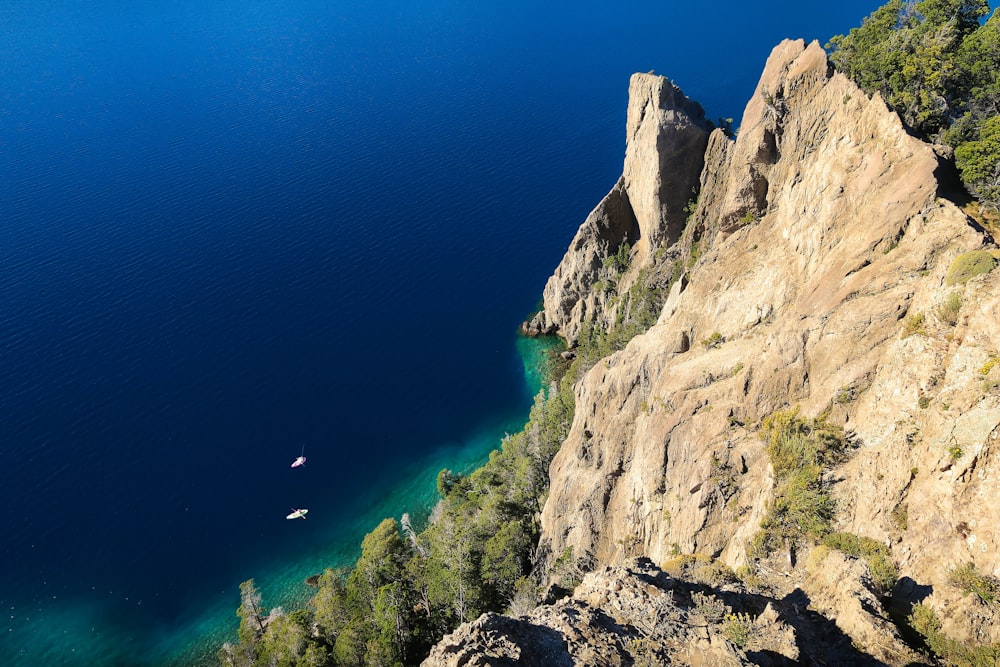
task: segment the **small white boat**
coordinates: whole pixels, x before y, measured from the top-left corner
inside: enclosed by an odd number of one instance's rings
[[[305,456],[298,456],[295,460],[290,467],[293,468],[303,466],[307,460]]]
[[[298,518],[306,519],[306,514],[310,511],[307,509],[293,509],[292,513],[286,516],[286,519],[292,520],[293,519],[300,519]]]

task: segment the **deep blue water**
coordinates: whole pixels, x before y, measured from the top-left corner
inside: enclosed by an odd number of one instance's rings
[[[651,69],[671,77],[713,117],[739,117],[771,47],[785,36],[821,40],[847,30],[880,4],[877,0],[832,3],[528,2],[277,0],[158,1],[8,0],[0,6],[0,612],[0,665],[143,665],[192,660],[191,648],[234,637],[239,582],[254,576],[269,605],[301,599],[303,576],[351,559],[362,535],[380,519],[428,503],[437,469],[472,465],[525,419],[535,383],[524,376],[534,351],[517,340],[516,326],[533,307],[576,227],[621,173],[628,75]],[[292,506],[311,508],[308,521],[285,521]],[[309,463],[301,470],[288,467],[304,446]]]

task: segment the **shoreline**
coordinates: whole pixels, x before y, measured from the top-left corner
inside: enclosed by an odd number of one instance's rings
[[[489,458],[491,452],[498,449],[504,436],[519,431],[527,421],[532,398],[545,388],[551,348],[564,348],[564,342],[557,337],[528,337],[517,332],[513,347],[522,364],[526,402],[521,415],[483,424],[474,434],[458,442],[439,445],[421,462],[405,466],[379,489],[354,502],[355,510],[344,513],[355,518],[341,526],[340,536],[321,553],[308,555],[291,562],[276,563],[253,576],[268,607],[290,607],[304,605],[316,591],[305,582],[327,569],[353,566],[361,552],[361,539],[383,519],[409,513],[416,528],[422,529],[439,498],[436,486],[437,475],[443,467],[467,474],[481,467]],[[238,624],[235,611],[239,603],[238,582],[231,597],[232,621],[222,622],[223,609],[205,614],[201,619],[190,624],[191,632],[175,632],[162,643],[163,649],[153,658],[169,665],[216,665],[216,652],[225,641],[235,641]],[[170,650],[170,643],[190,634],[191,638],[182,650]]]

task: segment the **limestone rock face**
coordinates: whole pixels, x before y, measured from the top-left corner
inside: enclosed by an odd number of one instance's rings
[[[712,555],[735,567],[746,562],[745,546],[765,514],[774,482],[763,446],[754,428],[775,409],[798,406],[806,417],[825,412],[847,429],[853,443],[852,458],[831,474],[838,503],[837,528],[888,543],[905,576],[922,585],[945,586],[948,569],[970,560],[984,573],[1000,574],[998,435],[1000,404],[995,374],[979,372],[1000,352],[1000,270],[954,287],[944,283],[952,259],[989,241],[953,203],[939,197],[939,160],[932,147],[913,138],[879,98],[870,98],[843,76],[832,71],[819,45],[787,40],[774,49],[733,142],[717,131],[707,143],[698,206],[680,241],[700,243],[699,259],[674,286],[655,326],[594,366],[576,385],[576,412],[571,432],[550,468],[551,489],[542,514],[542,552],[557,557],[571,547],[573,556],[592,566],[619,565],[640,554],[662,564],[676,552]],[[583,228],[545,291],[546,315],[572,341],[572,322],[587,301],[561,298],[583,273],[566,269],[588,239]],[[652,195],[624,179],[620,185],[632,211],[664,210],[661,203],[637,200]],[[954,292],[963,300],[956,326],[937,313]],[[658,234],[642,231],[642,215],[634,213],[641,237],[672,239],[668,221]],[[915,334],[907,323],[920,315],[923,323]],[[655,150],[629,147],[628,156]]]
[[[603,260],[616,253],[623,243],[629,243],[637,266],[651,261],[653,250],[679,238],[687,214],[684,210],[698,184],[710,129],[700,105],[690,100],[668,79],[650,74],[635,74],[630,79],[626,147],[623,174],[619,181],[583,222],[559,266],[546,284],[543,294],[544,309],[530,322],[525,323],[524,330],[532,335],[558,333],[574,346],[584,321],[595,321],[607,325],[612,316],[606,309],[607,294],[593,287],[608,274]],[[625,282],[618,289],[628,289]]]

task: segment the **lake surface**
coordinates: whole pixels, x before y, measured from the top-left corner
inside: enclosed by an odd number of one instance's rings
[[[581,221],[618,178],[623,157],[628,76],[651,69],[671,77],[714,118],[739,117],[770,50],[783,36],[825,40],[857,24],[881,3],[716,2],[709,8],[680,2],[524,2],[277,0],[157,1],[9,0],[0,7],[0,611],[0,665],[155,665],[212,661],[217,644],[235,637],[239,582],[254,577],[268,606],[293,603],[308,594],[303,577],[353,560],[362,536],[384,516],[423,512],[433,500],[436,471],[471,467],[524,421],[539,380],[532,375],[539,349],[515,334]],[[308,521],[285,521],[292,507],[309,507]],[[306,467],[289,466],[304,451]]]

